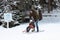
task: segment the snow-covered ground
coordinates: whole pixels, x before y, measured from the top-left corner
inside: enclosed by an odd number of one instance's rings
[[[0,26],[0,40],[60,40],[60,23],[40,23],[39,21],[39,26],[40,32],[36,32],[24,33],[21,31],[25,30],[28,25],[28,23],[22,24],[16,27],[12,28],[4,28]]]
[[[24,30],[25,30],[29,23],[20,24],[19,26],[11,28],[2,28],[4,27],[0,26],[0,40],[60,40],[60,16],[58,17],[43,17],[43,18],[40,22],[39,20],[38,26],[39,24],[39,30],[41,31],[37,32],[33,32],[27,33],[21,32]],[[59,13],[60,13],[59,11],[53,11],[56,13],[59,15],[60,15]],[[51,13],[52,13],[52,12],[51,11]],[[35,29],[35,31],[36,31],[36,30]]]

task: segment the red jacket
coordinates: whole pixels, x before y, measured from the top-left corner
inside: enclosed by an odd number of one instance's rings
[[[31,22],[29,25],[30,28],[35,28],[34,22]]]

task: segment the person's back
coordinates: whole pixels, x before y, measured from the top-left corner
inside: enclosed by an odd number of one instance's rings
[[[42,19],[42,15],[40,11],[39,11],[38,15],[37,12],[35,10],[31,10],[32,12],[30,14],[30,20],[32,16],[34,19],[34,21],[41,20]]]

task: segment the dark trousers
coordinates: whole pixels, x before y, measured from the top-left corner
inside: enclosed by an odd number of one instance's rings
[[[28,28],[27,26],[26,31],[29,32],[30,30],[29,26]]]
[[[31,28],[29,27],[27,27],[26,30],[26,32],[29,32]],[[35,31],[35,27],[32,31],[33,33]]]

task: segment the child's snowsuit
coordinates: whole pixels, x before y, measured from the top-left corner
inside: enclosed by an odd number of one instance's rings
[[[27,33],[28,32],[31,30],[29,29],[33,29],[32,32],[35,31],[35,27],[34,22],[31,22],[27,28],[26,29]]]

